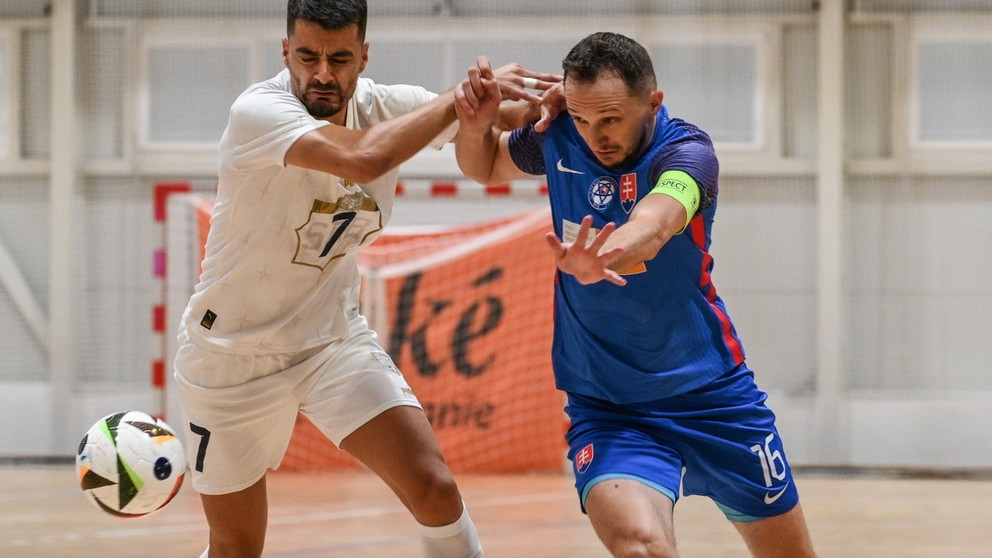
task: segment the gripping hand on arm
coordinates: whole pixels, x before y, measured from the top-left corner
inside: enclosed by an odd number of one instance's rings
[[[455,108],[459,121],[459,132],[456,138],[456,158],[460,168],[468,177],[481,183],[487,183],[493,173],[493,166],[498,152],[501,133],[495,126],[502,97],[498,83],[493,78],[492,69],[487,65],[469,68],[467,79],[462,81],[454,90]]]
[[[495,78],[492,68],[484,57],[480,57],[478,66],[469,67],[467,78],[457,85],[453,91],[455,102],[455,110],[459,120],[460,131],[471,137],[496,134],[492,127],[496,124],[502,96],[500,84]]]
[[[455,139],[457,160],[460,168],[466,176],[482,184],[496,184],[530,176],[515,165],[509,151],[509,130],[506,106],[502,92],[504,88],[498,81],[487,58],[481,55],[477,61],[477,65],[469,68],[468,77],[454,89],[456,111],[458,115],[460,130]],[[516,103],[525,110],[518,110],[515,127],[526,126],[543,118],[549,123],[562,110],[563,102],[560,84],[552,84],[540,98],[540,104]]]
[[[460,130],[455,140],[457,161],[462,172],[471,179],[483,184],[501,183],[513,179],[528,176],[515,165],[510,157],[508,143],[509,133],[499,129],[498,118],[502,96],[499,85],[487,59],[480,57],[477,66],[469,68],[468,77],[454,89],[455,108],[459,121]]]

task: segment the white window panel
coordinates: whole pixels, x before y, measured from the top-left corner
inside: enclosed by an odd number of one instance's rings
[[[37,0],[3,0],[0,4],[0,19],[9,18],[40,18],[46,15],[46,8],[50,3]]]
[[[855,0],[854,8],[859,11],[872,12],[930,12],[953,11],[983,11],[988,12],[990,8],[987,0]]]
[[[874,160],[887,159],[893,155],[892,141],[894,128],[892,107],[893,85],[893,31],[890,25],[882,23],[856,25],[849,28],[846,39],[847,47],[845,66],[845,142],[848,154],[855,158]]]
[[[408,84],[421,86],[431,91],[440,93],[453,85],[445,80],[445,48],[442,42],[435,40],[423,40],[400,38],[382,38],[370,36],[369,62],[362,75],[382,84]]]
[[[912,143],[916,148],[931,149],[992,149],[992,96],[987,92],[992,91],[992,36],[988,31],[992,26],[992,17],[935,17],[914,18],[913,37],[911,91],[911,123]]]
[[[112,17],[172,17],[191,18],[235,16],[241,17],[247,14],[263,17],[285,17],[286,3],[269,0],[212,0],[208,1],[196,0],[89,0],[89,10],[97,16]]]
[[[250,49],[235,45],[206,48],[199,46],[162,45],[148,50],[148,86],[147,139],[150,144],[189,143],[214,144],[218,142],[226,125],[231,104],[250,82]]]
[[[147,155],[186,152],[194,152],[209,157],[218,144],[226,125],[231,104],[250,84],[272,77],[282,65],[280,40],[285,32],[285,20],[270,20],[218,26],[213,20],[184,21],[179,29],[173,20],[152,20],[138,25],[135,30],[140,38],[138,89],[138,112],[140,149]]]
[[[8,56],[10,49],[7,35],[0,31],[0,159],[8,158],[10,154],[10,147],[13,139],[11,135],[11,120],[10,116],[12,95],[9,90],[12,81],[11,66]]]
[[[756,144],[760,143],[759,84],[759,70],[758,49],[755,44],[739,43],[735,44],[669,44],[651,47],[650,53],[656,69],[659,88],[665,92],[665,103],[671,115],[692,122],[708,132],[715,142],[742,144]]]
[[[915,85],[919,92],[918,132],[920,141],[965,141],[992,142],[992,97],[989,93],[992,89],[992,36],[986,42],[929,42],[919,45],[917,79]]]
[[[784,71],[782,80],[783,96],[782,108],[783,112],[782,126],[783,130],[781,152],[786,158],[811,160],[815,159],[817,152],[817,43],[818,33],[815,24],[785,26],[783,30],[782,66]]]
[[[605,2],[598,0],[506,0],[495,2],[488,0],[449,0],[450,10],[460,16],[469,16],[532,15],[557,16],[566,15],[601,15],[605,16],[630,15],[686,15],[752,13],[805,13],[813,11],[813,3],[808,0],[749,0],[745,2],[721,0],[667,0],[663,2]]]
[[[85,27],[79,35],[80,50],[79,61],[80,75],[78,80],[77,91],[82,126],[80,132],[83,136],[82,155],[89,158],[106,159],[119,159],[124,157],[124,118],[127,52],[125,30],[120,27]],[[96,80],[90,76],[99,76]]]
[[[20,143],[21,157],[25,159],[46,159],[50,153],[50,124],[51,86],[50,65],[51,47],[50,32],[46,29],[29,28],[21,31],[21,76],[20,89],[21,101],[20,105],[22,128],[20,132]]]

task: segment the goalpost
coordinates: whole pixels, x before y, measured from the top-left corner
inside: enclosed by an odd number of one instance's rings
[[[362,310],[423,404],[451,468],[458,472],[484,472],[563,471],[566,465],[564,435],[567,424],[562,393],[555,390],[550,359],[554,262],[547,255],[543,237],[550,228],[550,210],[542,209],[471,225],[389,230],[358,255],[363,275]],[[176,420],[180,417],[171,368],[176,345],[174,332],[197,279],[213,201],[199,194],[173,195],[168,203],[166,297],[166,415]],[[358,468],[357,461],[331,444],[301,415],[282,466],[288,469]]]

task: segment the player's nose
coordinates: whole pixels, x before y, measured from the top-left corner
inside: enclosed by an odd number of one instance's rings
[[[330,64],[326,61],[321,61],[318,65],[314,78],[321,83],[325,84],[330,82],[333,79],[333,75],[331,71]]]

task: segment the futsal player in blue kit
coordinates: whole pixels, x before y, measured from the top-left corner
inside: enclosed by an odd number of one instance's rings
[[[558,268],[555,278],[553,364],[557,387],[567,393],[567,410],[571,423],[566,436],[581,504],[601,540],[614,556],[677,556],[672,513],[680,493],[709,496],[739,531],[753,556],[800,558],[814,555],[797,491],[772,414],[746,363],[742,343],[710,277],[713,264],[709,249],[718,191],[718,164],[709,135],[690,123],[668,116],[647,51],[634,40],[615,33],[595,33],[576,44],[563,61],[564,85],[548,101],[566,109],[554,119],[534,117],[535,123],[506,133],[493,127],[501,96],[485,59],[455,94],[461,129],[455,144],[459,166],[473,180],[488,184],[546,174],[554,228],[547,239]]]

